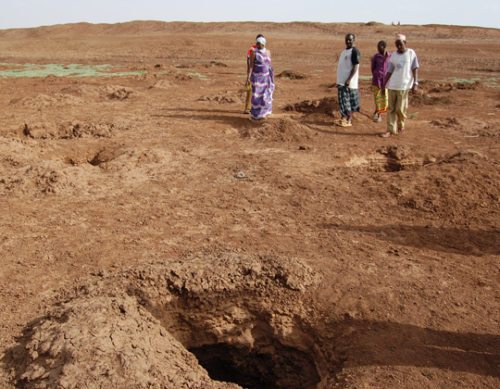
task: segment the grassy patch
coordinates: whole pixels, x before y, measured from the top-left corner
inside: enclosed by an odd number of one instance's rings
[[[35,64],[12,64],[2,63],[0,66],[0,77],[27,78],[45,77],[49,76],[64,77],[109,77],[132,76],[143,75],[147,73],[144,71],[124,71],[126,72],[114,71],[112,65],[105,64],[101,65],[93,65],[71,64],[67,65],[57,64],[45,64],[41,65]]]

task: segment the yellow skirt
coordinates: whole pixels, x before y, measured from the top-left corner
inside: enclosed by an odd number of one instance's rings
[[[387,112],[388,104],[388,91],[389,90],[385,89],[385,94],[382,94],[380,88],[376,86],[373,86],[373,90],[374,100],[376,108],[376,112],[379,113],[383,113]]]

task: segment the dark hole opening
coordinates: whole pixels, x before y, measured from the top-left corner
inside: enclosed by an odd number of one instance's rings
[[[250,350],[246,348],[221,343],[188,349],[197,357],[201,366],[205,368],[213,380],[231,382],[249,389],[259,389],[263,388],[274,389],[300,389],[315,388],[320,379],[314,363],[309,355],[299,350],[284,346],[268,346],[264,349],[256,350]]]

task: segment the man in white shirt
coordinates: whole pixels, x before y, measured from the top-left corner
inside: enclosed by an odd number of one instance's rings
[[[397,34],[395,43],[397,51],[393,53],[390,60],[387,74],[382,87],[383,94],[386,88],[388,89],[388,101],[387,131],[380,136],[386,138],[404,131],[405,121],[407,115],[409,91],[416,92],[418,85],[418,73],[419,65],[417,56],[415,51],[406,47],[406,37],[401,34]]]
[[[350,33],[345,36],[346,49],[340,54],[338,63],[337,72],[338,101],[341,116],[340,120],[335,121],[335,124],[342,127],[348,127],[352,126],[352,117],[354,112],[359,112],[360,106],[358,88],[359,75],[360,51],[354,46],[355,36]]]

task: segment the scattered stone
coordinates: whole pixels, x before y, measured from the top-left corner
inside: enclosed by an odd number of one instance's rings
[[[245,172],[241,171],[237,172],[234,176],[236,178],[241,180],[245,179],[249,178],[248,177]]]

